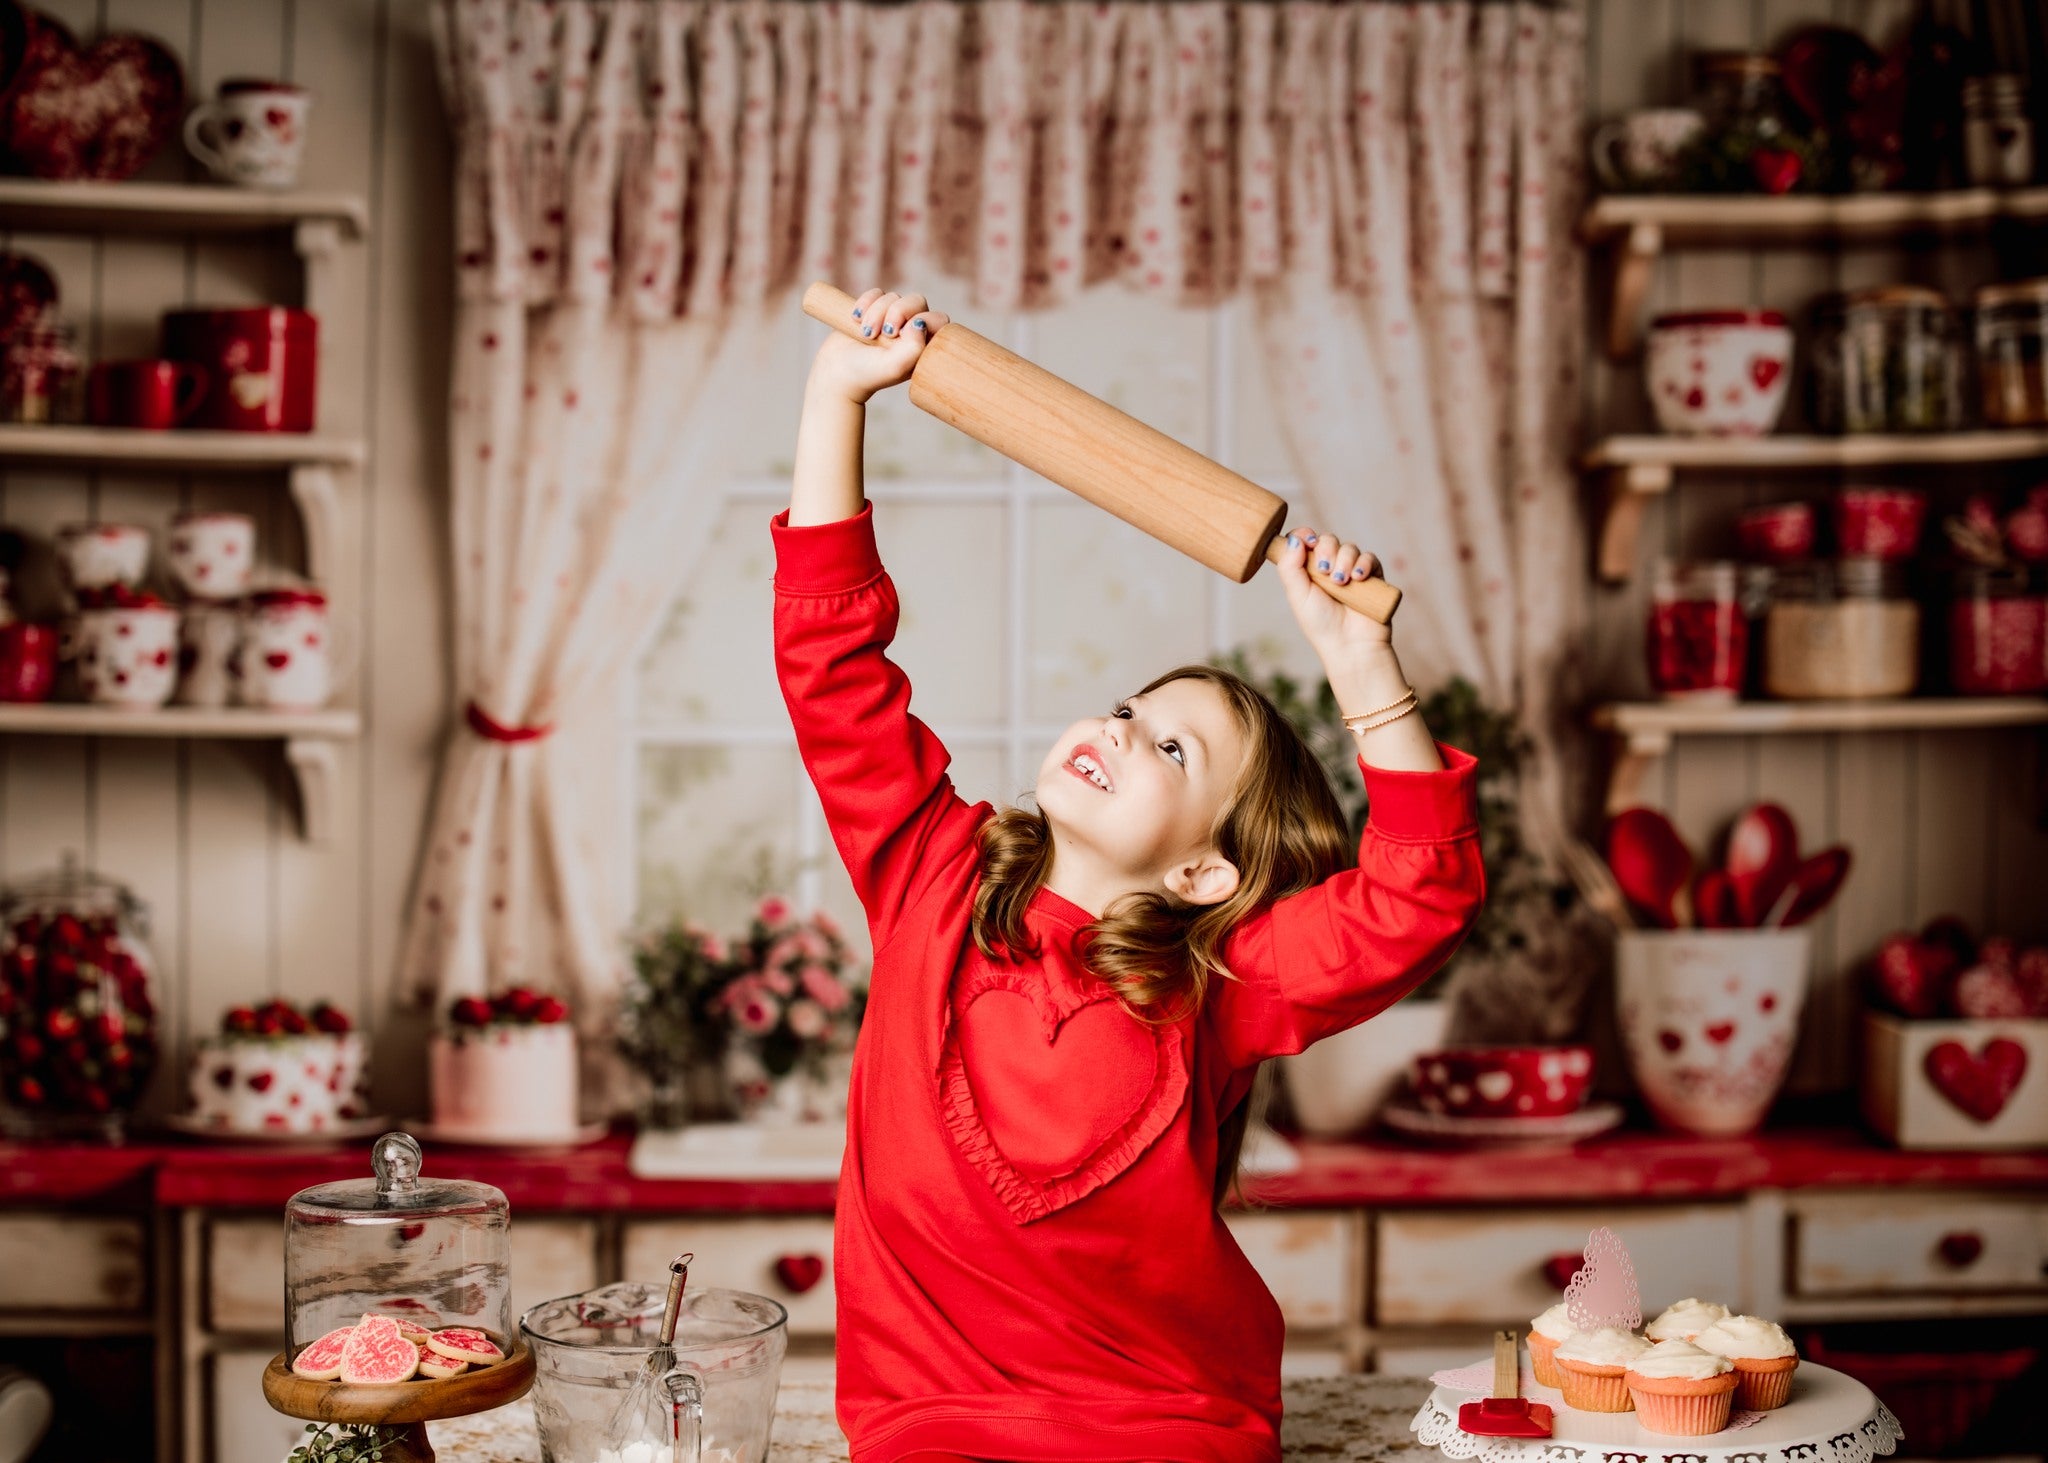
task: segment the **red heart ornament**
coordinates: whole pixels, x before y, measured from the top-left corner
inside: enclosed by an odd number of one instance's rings
[[[1132,1166],[1171,1123],[1185,1101],[1188,1083],[1183,1029],[1138,1021],[1106,987],[1057,986],[1041,975],[989,969],[963,980],[953,993],[939,1064],[940,1096],[948,1127],[958,1145],[1020,1224],[1044,1217],[1095,1191]]]
[[[1732,1037],[1736,1028],[1733,1022],[1723,1021],[1706,1027],[1704,1033],[1707,1039],[1715,1045],[1725,1045]]]
[[[48,16],[37,14],[33,40],[18,83],[0,115],[0,129],[14,162],[38,178],[53,180],[124,180],[137,172],[171,139],[183,110],[183,74],[175,55],[153,39],[137,34],[112,34],[81,50],[71,33]]]
[[[1989,1040],[1973,1055],[1960,1041],[1944,1040],[1927,1049],[1922,1068],[1932,1085],[1956,1108],[1979,1123],[1989,1123],[2003,1110],[2028,1068],[2027,1050],[2018,1042],[2002,1037]]]
[[[283,651],[272,651],[265,654],[265,663],[273,670],[282,670],[290,661],[290,653]]]
[[[824,1273],[824,1260],[816,1254],[784,1255],[777,1259],[774,1266],[776,1276],[785,1289],[796,1295],[805,1294],[818,1284]]]
[[[1758,392],[1767,392],[1782,373],[1784,363],[1777,358],[1766,356],[1755,356],[1750,363],[1750,377]]]

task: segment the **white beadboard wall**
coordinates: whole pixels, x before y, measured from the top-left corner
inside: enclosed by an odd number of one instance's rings
[[[1853,847],[1857,865],[1835,909],[1816,926],[1814,983],[1793,1085],[1807,1089],[1839,1086],[1854,1079],[1856,966],[1887,932],[1944,913],[1957,913],[1978,929],[2038,940],[2048,936],[2048,840],[2033,820],[2042,795],[2043,749],[2038,733],[2021,731],[1681,739],[1646,789],[1700,851],[1750,800],[1775,799],[1791,810],[1809,847],[1842,840]],[[1677,104],[1691,93],[1689,58],[1699,48],[1773,46],[1797,24],[1822,20],[1853,26],[1882,43],[1913,11],[1908,0],[1588,0],[1589,102],[1594,122],[1636,107]],[[1811,297],[1822,290],[1908,280],[1937,285],[1959,298],[1997,275],[1990,249],[1977,247],[1924,250],[1783,251],[1711,250],[1671,255],[1658,272],[1651,309],[1748,304],[1783,309],[1799,322]],[[1640,553],[1645,572],[1656,555],[1726,555],[1732,548],[1732,519],[1744,506],[1792,497],[1820,498],[1833,480],[1824,474],[1763,476],[1684,474],[1647,516]],[[1591,647],[1593,685],[1635,699],[1648,693],[1641,648],[1650,576],[1642,571],[1625,588],[1598,594]],[[1586,436],[1653,429],[1637,367],[1597,361],[1587,376]],[[1936,511],[1954,511],[1979,478],[1955,472],[1919,478],[1872,474],[1864,479],[1934,488]]]
[[[164,40],[182,59],[193,98],[232,75],[283,76],[315,92],[302,185],[362,193],[373,221],[366,240],[342,246],[337,307],[323,322],[322,429],[368,438],[368,466],[341,479],[345,505],[334,593],[358,662],[347,695],[364,709],[365,739],[344,745],[332,841],[316,848],[299,838],[292,785],[277,744],[0,737],[0,878],[52,868],[68,852],[132,886],[153,911],[166,1057],[151,1096],[153,1110],[175,1105],[179,1057],[190,1034],[210,1031],[227,1005],[276,995],[334,999],[378,1029],[378,1094],[393,1113],[417,1110],[417,1033],[397,1029],[383,1008],[449,694],[443,585],[446,535],[442,459],[449,303],[449,147],[426,32],[426,6],[413,0],[37,0],[84,36],[133,28]],[[297,301],[301,275],[288,241],[7,235],[7,245],[42,256],[58,273],[64,310],[91,358],[153,355],[161,311],[177,306]],[[96,518],[161,525],[183,507],[230,508],[255,514],[266,558],[303,571],[302,533],[281,477],[99,474],[0,469],[0,519],[46,537],[62,523]],[[176,143],[144,175],[165,182],[198,176]]]

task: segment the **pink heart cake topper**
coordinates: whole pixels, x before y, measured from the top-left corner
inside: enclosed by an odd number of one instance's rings
[[[1584,1250],[1584,1263],[1565,1289],[1565,1303],[1572,1326],[1585,1331],[1609,1327],[1630,1331],[1638,1330],[1642,1321],[1639,1292],[1632,1261],[1625,1247],[1612,1231],[1604,1226],[1592,1230]]]

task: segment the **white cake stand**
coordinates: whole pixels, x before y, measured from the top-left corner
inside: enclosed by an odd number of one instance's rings
[[[1525,1389],[1529,1400],[1549,1403],[1554,1409],[1553,1436],[1547,1439],[1489,1438],[1465,1433],[1456,1423],[1459,1406],[1484,1394],[1437,1386],[1409,1425],[1423,1445],[1439,1448],[1448,1458],[1493,1463],[1870,1463],[1875,1456],[1891,1454],[1904,1435],[1895,1417],[1863,1384],[1833,1369],[1802,1361],[1795,1375],[1790,1402],[1746,1426],[1703,1437],[1680,1437],[1645,1431],[1634,1412],[1612,1414],[1587,1412],[1565,1406],[1558,1390],[1538,1385]]]

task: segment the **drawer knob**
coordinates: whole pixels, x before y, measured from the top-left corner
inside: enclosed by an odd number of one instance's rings
[[[793,1254],[782,1256],[775,1261],[774,1270],[777,1277],[786,1290],[795,1295],[802,1295],[814,1288],[823,1277],[825,1261],[817,1254]]]
[[[1943,1235],[1939,1240],[1937,1248],[1942,1259],[1953,1268],[1960,1269],[1970,1266],[1981,1256],[1984,1246],[1982,1236],[1976,1232],[1953,1231]]]
[[[1544,1276],[1555,1289],[1563,1292],[1583,1266],[1584,1258],[1581,1252],[1561,1252],[1550,1257],[1543,1262],[1542,1269]]]

